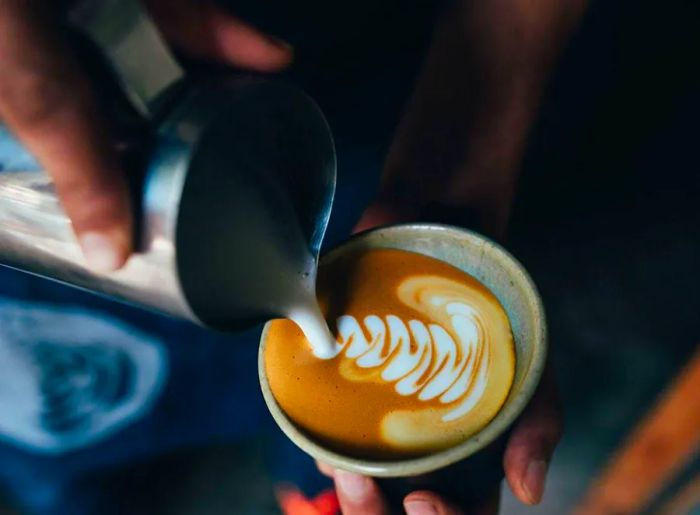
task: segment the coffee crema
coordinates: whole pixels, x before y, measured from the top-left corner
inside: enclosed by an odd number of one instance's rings
[[[297,325],[288,320],[275,320],[269,325],[265,343],[265,369],[271,390],[277,402],[290,419],[309,435],[335,450],[359,457],[379,459],[415,456],[452,446],[479,431],[496,415],[505,401],[513,382],[515,359],[512,333],[506,313],[494,295],[476,279],[451,265],[417,253],[391,249],[373,249],[346,253],[322,262],[319,272],[317,292],[320,306],[336,339],[331,355],[323,359],[315,355]]]

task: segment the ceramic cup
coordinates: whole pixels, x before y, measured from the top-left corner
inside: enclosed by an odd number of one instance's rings
[[[514,380],[510,393],[501,409],[491,422],[474,435],[450,448],[422,456],[404,459],[378,460],[362,459],[332,451],[303,432],[285,415],[272,394],[267,378],[264,363],[265,339],[269,325],[263,331],[259,353],[259,376],[264,399],[276,422],[285,434],[299,447],[314,458],[337,468],[369,476],[386,478],[418,476],[444,468],[461,461],[487,446],[505,432],[523,410],[532,396],[544,370],[547,347],[547,334],[545,316],[540,297],[531,279],[520,263],[499,245],[477,233],[456,227],[432,224],[404,224],[375,229],[355,236],[331,251],[324,258],[356,250],[383,248],[406,250],[432,257],[456,267],[475,277],[491,290],[501,303],[509,317],[514,337],[516,356],[516,367]]]

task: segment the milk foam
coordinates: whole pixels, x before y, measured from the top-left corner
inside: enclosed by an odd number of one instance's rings
[[[476,303],[461,284],[451,280],[433,276],[415,276],[403,281],[397,289],[398,299],[426,316],[432,322],[426,323],[417,319],[405,320],[393,314],[381,317],[374,314],[367,316],[361,321],[354,316],[344,315],[337,319],[338,337],[326,356],[327,360],[342,354],[343,358],[352,360],[356,366],[365,369],[380,368],[382,380],[393,384],[395,392],[403,396],[415,396],[422,401],[437,399],[444,404],[458,403],[441,417],[444,422],[453,421],[469,413],[484,395],[488,377],[490,355],[488,334]],[[320,357],[314,348],[314,355]]]
[[[336,344],[335,339],[331,333],[316,301],[313,298],[313,301],[299,304],[294,306],[293,310],[287,315],[289,319],[296,323],[303,332],[311,347],[314,355],[321,359],[329,359],[338,354],[335,351]]]

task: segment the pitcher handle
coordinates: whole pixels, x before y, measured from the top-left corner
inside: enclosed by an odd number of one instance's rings
[[[70,21],[91,39],[103,54],[113,69],[127,98],[138,113],[147,118],[151,118],[154,112],[156,100],[169,88],[184,79],[186,73],[176,60],[152,19],[138,0],[83,0],[70,13]]]

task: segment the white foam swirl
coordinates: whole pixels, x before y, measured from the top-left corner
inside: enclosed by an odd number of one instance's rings
[[[470,298],[469,289],[456,282],[433,276],[421,276],[407,279],[400,284],[397,293],[400,301],[423,314],[429,319],[429,323],[414,319],[404,320],[392,314],[382,317],[372,314],[360,322],[355,316],[345,315],[337,319],[337,339],[332,358],[341,354],[362,369],[378,369],[382,380],[394,384],[395,391],[402,396],[416,395],[422,402],[437,399],[444,404],[457,403],[441,417],[444,422],[453,421],[467,414],[482,398],[486,388],[490,357],[488,334],[478,308],[480,299],[476,294]]]

